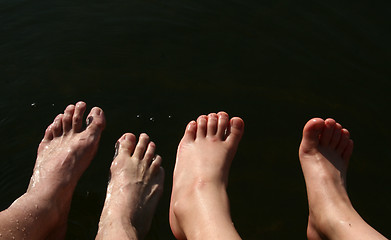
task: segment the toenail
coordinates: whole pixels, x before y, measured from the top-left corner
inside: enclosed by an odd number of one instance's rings
[[[93,116],[89,116],[86,121],[87,127],[91,124],[93,120]]]
[[[115,151],[113,159],[115,159],[118,155],[120,143],[118,140],[115,145]]]

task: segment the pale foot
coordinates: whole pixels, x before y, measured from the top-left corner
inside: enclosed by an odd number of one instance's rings
[[[111,176],[107,191],[106,198],[99,225],[99,229],[96,239],[143,239],[149,230],[152,219],[157,205],[163,191],[164,171],[161,165],[162,159],[159,155],[155,155],[155,144],[149,141],[149,136],[142,133],[136,146],[136,137],[132,134],[126,133],[117,141],[115,157],[111,166]]]
[[[235,117],[230,120],[226,113],[221,112],[217,114],[212,113],[207,116],[201,116],[195,121],[190,122],[187,127],[184,135],[178,147],[177,156],[173,179],[173,185],[170,208],[170,225],[173,233],[177,239],[241,239],[233,225],[230,214],[229,201],[226,191],[230,166],[235,154],[240,140],[243,133],[244,125],[243,120]]]
[[[305,125],[303,132],[303,138],[300,146],[299,153],[300,161],[304,175],[307,189],[309,208],[309,217],[307,231],[308,239],[369,239],[386,239],[365,222],[354,209],[349,199],[346,189],[346,174],[349,161],[353,148],[353,142],[350,138],[349,132],[338,123],[331,119],[324,120],[319,118],[314,118]]]
[[[64,113],[57,116],[54,121],[47,129],[43,139],[38,148],[37,158],[32,177],[27,192],[13,203],[9,208],[0,214],[0,235],[5,238],[12,239],[46,239],[50,238],[57,239],[61,239],[65,237],[67,218],[74,189],[79,179],[90,163],[96,152],[102,131],[105,125],[105,120],[102,109],[96,107],[92,109],[87,118],[88,127],[82,131],[82,118],[87,105],[83,102],[80,102],[75,105],[70,105],[65,109]]]

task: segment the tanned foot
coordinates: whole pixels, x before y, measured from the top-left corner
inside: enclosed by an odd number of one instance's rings
[[[308,239],[356,239],[386,239],[365,222],[354,209],[349,199],[346,189],[346,175],[349,161],[353,148],[353,142],[350,138],[349,132],[338,123],[331,119],[324,120],[319,118],[314,118],[305,125],[303,132],[303,137],[299,151],[299,156],[306,183],[309,207],[309,217],[307,231]]]
[[[185,133],[178,147],[177,156],[173,179],[173,185],[170,208],[170,225],[173,233],[177,239],[241,239],[233,225],[230,214],[229,201],[226,191],[230,166],[243,133],[244,124],[242,119],[236,117],[229,120],[227,113],[221,112],[217,114],[213,113],[207,116],[203,115],[198,118],[197,122],[191,121],[186,128]]]
[[[87,118],[87,127],[84,131],[82,128],[82,118],[87,106],[84,102],[79,102],[75,105],[70,105],[65,109],[64,113],[57,116],[54,121],[47,129],[43,139],[38,148],[37,158],[32,177],[27,192],[13,203],[9,208],[0,214],[1,236],[10,239],[61,239],[65,237],[67,218],[74,189],[79,179],[90,163],[96,152],[102,131],[105,125],[105,118],[102,110],[96,107],[92,109]]]
[[[136,146],[136,138],[133,134],[127,133],[122,136],[118,141],[116,145],[116,153],[111,168],[111,178],[108,186],[106,198],[99,225],[99,229],[96,239],[143,239],[149,230],[152,219],[157,205],[163,191],[164,171],[161,165],[162,159],[159,155],[155,155],[155,144],[150,142],[147,134],[141,134]]]

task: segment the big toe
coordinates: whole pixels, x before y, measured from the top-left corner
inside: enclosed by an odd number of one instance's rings
[[[325,125],[325,121],[323,119],[319,118],[313,118],[307,122],[303,130],[303,137],[300,149],[305,153],[309,152],[313,149],[319,146],[319,138],[322,132]]]
[[[91,132],[94,133],[101,133],[105,127],[106,122],[105,121],[105,117],[103,111],[103,110],[98,107],[93,107],[95,108],[92,108],[86,120],[87,128],[86,130]]]
[[[130,133],[126,133],[121,136],[121,137],[117,142],[115,146],[114,162],[115,161],[121,161],[121,158],[117,158],[118,155],[123,155],[127,157],[129,157],[133,154],[136,144],[136,138],[134,134]]]
[[[186,128],[184,135],[182,139],[182,141],[186,142],[190,142],[195,140],[196,136],[197,128],[197,124],[194,120],[190,122],[189,122]]]

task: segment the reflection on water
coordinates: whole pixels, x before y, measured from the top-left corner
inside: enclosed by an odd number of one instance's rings
[[[334,117],[349,128],[355,141],[355,150],[349,174],[349,192],[355,206],[368,222],[387,236],[390,232],[384,213],[390,213],[391,191],[386,187],[390,180],[389,170],[391,155],[388,150],[390,129],[388,108],[390,83],[389,6],[352,4],[338,2],[308,1],[297,2],[283,1],[174,1],[34,1],[4,1],[0,3],[0,69],[1,77],[0,126],[2,159],[0,163],[0,190],[4,193],[0,201],[2,210],[26,190],[34,162],[36,149],[46,127],[68,104],[84,99],[90,108],[96,104],[105,110],[108,123],[96,158],[81,180],[75,194],[69,220],[68,239],[91,239],[95,234],[104,197],[110,163],[114,152],[114,144],[121,134],[128,131],[138,134],[146,131],[158,146],[158,152],[163,156],[166,173],[165,193],[157,211],[149,239],[172,239],[168,223],[168,210],[175,151],[187,122],[202,114],[224,110],[230,114],[242,116],[246,123],[246,130],[231,172],[229,189],[233,219],[237,228],[244,239],[266,239],[301,238],[305,236],[307,209],[304,183],[297,157],[297,152],[302,126],[311,116]]]

